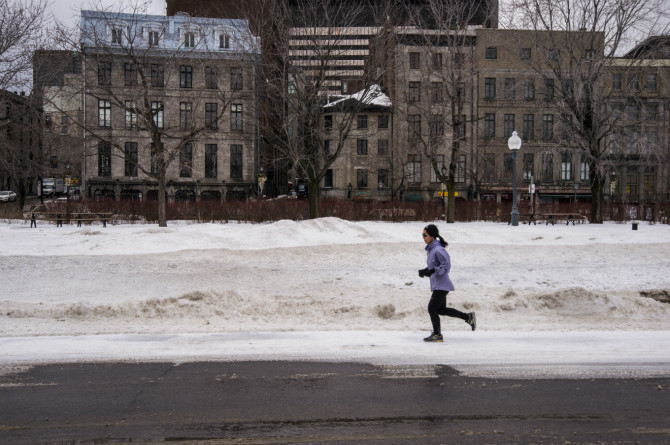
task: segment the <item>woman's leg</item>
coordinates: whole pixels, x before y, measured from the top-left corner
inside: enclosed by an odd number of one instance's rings
[[[433,328],[433,333],[437,334],[441,333],[440,317],[439,316],[441,312],[441,308],[445,307],[446,303],[446,299],[447,291],[436,290],[432,292],[431,298],[428,305],[428,310]]]
[[[469,315],[460,311],[456,309],[447,307],[446,304],[446,297],[449,292],[445,292],[443,303],[439,308],[439,315],[447,316],[455,318],[459,318],[467,322],[469,319]]]

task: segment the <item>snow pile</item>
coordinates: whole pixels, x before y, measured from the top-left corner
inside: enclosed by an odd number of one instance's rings
[[[190,349],[220,351],[209,343],[214,338],[232,339],[220,357],[259,358],[244,348],[243,336],[250,333],[275,333],[258,337],[280,358],[303,356],[351,359],[395,356],[402,363],[433,361],[432,349],[422,352],[420,338],[431,330],[426,308],[430,294],[428,280],[418,278],[417,270],[425,266],[424,244],[421,235],[425,223],[348,222],[333,217],[307,221],[281,221],[270,224],[197,224],[173,223],[167,228],[145,225],[93,225],[88,227],[41,225],[36,230],[23,223],[0,223],[0,265],[3,275],[0,284],[0,354],[8,361],[86,358],[118,358],[118,354],[101,352],[96,345],[117,341],[126,341],[127,358],[149,353],[151,357],[195,358]],[[561,342],[572,333],[585,342],[583,356],[588,357],[588,347],[621,353],[621,348],[587,340],[603,338],[603,330],[630,339],[629,361],[637,361],[639,344],[657,338],[662,340],[670,334],[670,227],[644,224],[635,232],[627,224],[510,226],[490,223],[438,224],[452,258],[451,278],[457,289],[448,295],[448,304],[462,311],[477,311],[478,331],[474,333],[459,319],[442,318],[444,336],[481,350],[479,360],[505,361],[504,356],[515,357],[514,347],[541,358],[547,345],[533,344],[532,339],[540,333]],[[470,345],[483,340],[527,338],[530,344],[493,348],[488,356],[483,345]],[[653,363],[670,363],[668,352],[654,354],[654,345],[645,345],[644,354]],[[304,351],[317,338],[328,338],[322,350]],[[569,348],[547,361],[564,362],[571,354]],[[146,349],[160,336],[165,348]],[[367,338],[374,338],[376,353],[370,352]],[[603,352],[605,361],[619,361]],[[209,351],[200,357],[213,358]]]

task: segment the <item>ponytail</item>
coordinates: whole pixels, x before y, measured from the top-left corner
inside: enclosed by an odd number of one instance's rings
[[[443,248],[447,246],[448,244],[440,234],[438,228],[434,224],[430,224],[424,228],[427,234],[434,238],[438,240]]]

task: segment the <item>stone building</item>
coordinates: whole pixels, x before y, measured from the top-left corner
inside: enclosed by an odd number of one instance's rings
[[[42,167],[41,111],[33,96],[20,92],[12,92],[5,90],[0,90],[0,189],[15,191],[22,200],[26,195],[38,192],[36,186]]]
[[[44,165],[42,173],[42,177],[61,178],[74,187],[79,187],[82,181],[83,155],[83,79],[82,70],[83,56],[78,52],[59,50],[38,50],[33,53],[33,94],[38,99],[44,113],[43,144]]]
[[[84,147],[86,192],[90,197],[137,199],[156,199],[162,166],[166,166],[167,197],[179,200],[212,199],[246,199],[254,191],[258,165],[256,111],[256,71],[258,63],[258,45],[244,20],[198,18],[183,14],[171,16],[135,15],[82,11],[82,52],[84,56],[84,99],[86,142]]]

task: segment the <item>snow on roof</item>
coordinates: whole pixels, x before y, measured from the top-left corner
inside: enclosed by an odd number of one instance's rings
[[[391,107],[392,103],[389,97],[383,93],[380,86],[375,84],[368,88],[347,96],[343,96],[339,99],[328,103],[323,106],[326,108],[331,107],[345,102],[351,100],[359,101],[367,105],[374,105],[378,106]]]

